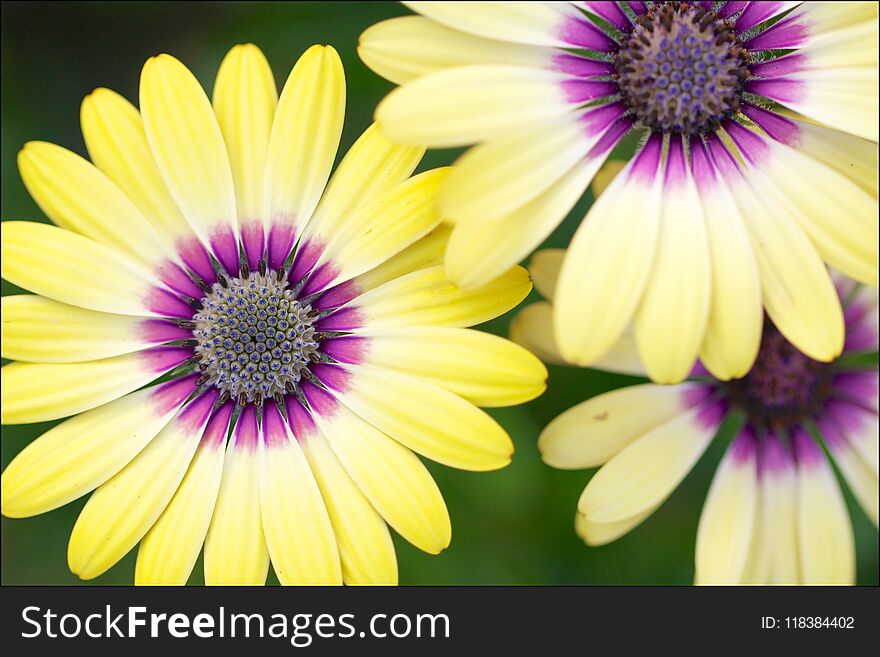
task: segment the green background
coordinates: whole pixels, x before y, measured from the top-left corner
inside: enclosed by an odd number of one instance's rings
[[[298,56],[313,43],[331,44],[339,51],[346,71],[348,105],[341,154],[370,123],[374,106],[392,87],[361,64],[355,51],[359,33],[378,20],[408,12],[396,3],[16,3],[2,3],[2,219],[46,220],[19,180],[15,154],[28,139],[49,140],[86,155],[79,127],[80,100],[97,86],[108,86],[136,102],[140,69],[147,57],[165,51],[181,59],[210,91],[217,68],[228,49],[236,43],[254,42],[265,52],[280,87]],[[720,436],[684,483],[652,517],[625,537],[603,548],[587,548],[573,532],[575,504],[592,471],[557,471],[541,463],[535,444],[540,430],[559,413],[594,394],[639,380],[577,368],[550,367],[550,387],[543,397],[521,407],[491,411],[513,437],[517,449],[512,465],[498,473],[468,473],[429,463],[448,504],[453,524],[453,544],[439,556],[425,555],[396,536],[401,584],[600,584],[691,584],[697,520],[711,476],[729,438]],[[81,584],[66,568],[67,538],[85,498],[33,519],[2,519],[2,557],[0,575],[3,584]],[[857,538],[859,584],[878,583],[878,533],[848,495]],[[46,424],[3,427],[1,465],[5,466],[18,451],[53,424]],[[133,580],[134,551],[91,584],[128,584]],[[547,244],[565,246],[592,199],[589,192]],[[456,151],[429,152],[421,168],[451,163]],[[511,313],[486,325],[485,329],[505,335]],[[190,582],[203,581],[199,562]],[[20,291],[3,281],[3,295]]]

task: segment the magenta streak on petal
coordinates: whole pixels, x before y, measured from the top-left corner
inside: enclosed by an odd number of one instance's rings
[[[603,132],[619,117],[626,111],[626,107],[621,103],[612,103],[593,110],[586,111],[580,118],[586,129],[585,131],[588,136],[594,136]]]
[[[728,120],[723,123],[724,128],[736,145],[744,158],[753,165],[757,165],[764,161],[767,156],[769,150],[769,146],[765,139],[752,130],[748,129],[733,121]]]
[[[703,190],[715,185],[716,177],[714,168],[702,140],[697,137],[690,139],[690,165],[692,175],[696,182],[698,189]]]
[[[263,443],[268,447],[283,447],[288,444],[286,422],[277,408],[274,404],[267,404],[263,407],[262,426]]]
[[[854,371],[836,374],[833,384],[836,392],[845,394],[849,400],[863,408],[866,412],[871,411],[876,412],[878,403],[878,391],[880,391],[880,377],[877,370],[858,372]],[[833,405],[842,404],[845,402],[833,402]]]
[[[803,71],[808,67],[808,59],[805,55],[793,53],[780,58],[768,61],[755,63],[748,66],[753,77],[766,79],[770,78],[774,78]]]
[[[316,413],[323,417],[328,418],[333,416],[336,412],[338,402],[330,393],[306,381],[302,381],[300,385],[301,390],[311,409]],[[287,404],[288,410],[293,402],[300,403],[294,399],[289,398]],[[287,414],[291,415],[289,409]]]
[[[793,147],[799,146],[801,141],[801,130],[794,122],[778,114],[757,107],[749,104],[744,104],[741,109],[743,113],[751,119],[774,139]]]
[[[313,271],[302,291],[301,296],[306,297],[322,291],[328,288],[336,279],[341,269],[332,262],[326,262]]]
[[[340,362],[351,364],[359,364],[365,361],[369,350],[370,339],[365,337],[351,336],[345,336],[330,339],[323,341],[320,348],[322,352]]]
[[[312,373],[327,387],[338,392],[343,392],[349,388],[351,374],[340,366],[320,363],[310,367]]]
[[[290,279],[293,282],[298,282],[307,274],[311,271],[323,252],[325,245],[321,243],[311,240],[307,240],[300,244],[295,255],[291,270]]]
[[[353,280],[339,284],[330,289],[319,297],[312,305],[321,310],[325,310],[339,307],[347,303],[361,294],[362,290],[358,284]]]
[[[700,7],[707,11],[711,11],[713,4],[714,6],[714,2],[710,0],[711,1],[702,1],[698,3]]]
[[[154,286],[146,295],[145,304],[148,310],[159,315],[167,317],[176,317],[187,318],[191,317],[195,314],[195,310],[191,306],[169,291]]]
[[[611,74],[615,67],[610,63],[587,59],[576,55],[568,54],[561,54],[553,57],[553,61],[558,70],[567,74],[585,78],[595,76],[603,76]]]
[[[629,177],[634,180],[639,180],[649,184],[653,182],[656,176],[661,154],[663,138],[659,133],[653,133],[641,150],[635,157],[630,166],[630,170]]]
[[[214,255],[221,264],[232,277],[237,276],[240,268],[240,260],[238,242],[235,235],[227,226],[219,229],[210,236],[210,242]]]
[[[588,153],[588,157],[597,157],[603,155],[610,150],[629,132],[633,125],[633,120],[629,117],[624,117],[617,120],[593,146]]]
[[[800,467],[813,467],[821,464],[824,460],[823,452],[819,446],[803,427],[797,425],[792,432],[791,441],[797,462]]]
[[[288,396],[286,400],[286,408],[289,426],[298,442],[302,442],[310,436],[315,434],[317,430],[315,423],[310,413],[295,396]]]
[[[587,10],[597,15],[613,25],[623,32],[630,32],[632,29],[632,25],[627,17],[619,7],[616,2],[600,1],[595,2],[583,2]]]
[[[631,1],[627,3],[636,15],[642,15],[647,12],[647,8],[644,2],[640,1]]]
[[[292,223],[285,222],[273,224],[269,231],[267,243],[268,264],[270,268],[277,270],[281,268],[293,247],[295,240],[294,228]]]
[[[231,415],[235,405],[233,401],[228,401],[215,411],[208,423],[202,438],[202,444],[215,448],[220,448],[224,447],[228,433],[228,428]]]
[[[602,52],[612,52],[617,50],[618,46],[610,37],[586,20],[575,17],[566,17],[560,28],[559,38],[567,43],[582,48]]]
[[[848,443],[846,437],[839,426],[828,416],[824,416],[817,419],[816,423],[819,433],[822,437],[823,441],[832,452],[845,449]]]
[[[760,50],[771,50],[796,48],[804,44],[809,34],[808,26],[803,23],[799,16],[782,20],[743,44],[751,51]]]
[[[193,433],[197,433],[206,423],[210,414],[212,408],[219,394],[216,389],[212,389],[196,398],[187,405],[181,413],[178,420],[185,428]]]
[[[137,329],[138,337],[144,341],[150,343],[161,343],[192,338],[192,331],[180,327],[171,321],[152,319],[147,319],[140,322]]]
[[[682,394],[682,398],[685,408],[691,408],[704,403],[712,397],[716,393],[717,389],[714,385],[708,384],[695,384],[687,386]]]
[[[666,167],[664,181],[664,185],[671,188],[680,188],[687,182],[687,170],[683,142],[680,136],[672,135],[669,142],[669,148],[666,163]]]
[[[212,263],[208,254],[201,242],[195,237],[188,237],[178,241],[176,245],[176,250],[182,261],[188,268],[208,283],[212,284],[216,281],[216,277]]]
[[[196,375],[192,375],[157,385],[152,392],[152,400],[160,414],[166,414],[175,411],[189,396],[195,390],[195,383],[198,377]]]
[[[739,164],[732,155],[724,144],[717,135],[712,134],[707,137],[709,149],[711,156],[712,162],[723,178],[730,180],[736,179],[742,175]]]
[[[255,405],[249,404],[244,407],[234,430],[235,438],[234,444],[236,449],[244,451],[254,451],[258,445],[258,431]]]
[[[787,3],[783,2],[749,2],[743,13],[738,16],[736,20],[736,30],[737,34],[741,34],[777,14],[785,8]]]
[[[138,352],[146,368],[157,373],[164,373],[179,365],[185,360],[193,355],[193,350],[189,348],[179,347],[156,347]]]
[[[723,6],[718,10],[718,15],[723,18],[727,18],[739,12],[748,6],[751,3],[741,1],[739,2],[725,2]]]
[[[855,300],[846,308],[844,314],[847,330],[846,340],[844,351],[860,351],[877,348],[879,340],[877,325],[870,316],[877,311],[869,307],[859,300]]]
[[[571,103],[585,103],[604,96],[608,96],[617,92],[618,88],[616,83],[611,81],[598,81],[579,79],[569,79],[564,81],[561,85],[567,101]]]
[[[728,405],[723,400],[712,400],[699,408],[696,415],[695,420],[701,427],[708,431],[715,431],[719,428],[727,413],[728,409]]]
[[[759,467],[761,472],[766,474],[777,475],[791,473],[793,470],[794,463],[792,454],[779,438],[773,434],[768,434],[761,442],[761,451],[759,459]]]
[[[198,298],[203,294],[199,287],[195,284],[189,275],[177,264],[168,259],[156,267],[155,274],[158,278],[170,288],[176,292],[188,296]]]
[[[728,453],[731,458],[738,464],[743,464],[755,461],[758,443],[756,437],[748,427],[746,427],[739,432],[730,445]]]
[[[795,80],[784,78],[776,78],[764,80],[751,80],[746,83],[744,87],[745,91],[774,100],[781,103],[794,103],[803,99],[805,94],[805,83],[800,80]]]
[[[260,261],[263,257],[265,249],[265,238],[262,223],[258,220],[250,220],[242,223],[240,230],[242,244],[245,254],[247,263],[252,271],[257,270]]]
[[[348,307],[339,310],[318,321],[317,325],[318,331],[347,331],[357,329],[364,325],[366,318],[362,310],[357,307]]]

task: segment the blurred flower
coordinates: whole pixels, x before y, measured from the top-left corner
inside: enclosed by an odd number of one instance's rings
[[[516,266],[479,289],[463,292],[447,281],[439,259],[450,232],[441,223],[433,196],[448,170],[436,169],[410,177],[424,150],[391,144],[372,126],[358,139],[330,179],[343,125],[346,86],[341,62],[333,48],[313,46],[299,59],[278,98],[271,69],[257,47],[233,47],[218,72],[212,105],[192,73],[169,54],[149,59],[140,78],[140,113],[118,94],[100,88],[82,102],[82,128],[92,163],[52,143],[29,142],[18,156],[25,186],[57,227],[33,222],[2,223],[2,277],[36,294],[3,297],[2,356],[19,361],[2,368],[2,422],[20,424],[75,416],[49,430],[19,453],[2,474],[2,513],[16,517],[45,513],[95,489],[72,530],[68,553],[69,568],[84,580],[101,575],[140,541],[135,578],[138,583],[186,583],[204,542],[206,583],[263,584],[271,561],[281,583],[397,583],[396,557],[386,522],[417,547],[436,554],[450,543],[450,521],[442,495],[414,451],[452,467],[484,471],[507,465],[514,447],[505,431],[477,406],[504,406],[532,399],[544,390],[546,370],[534,356],[502,338],[463,328],[498,316],[520,302],[532,287],[526,271]]]
[[[479,285],[531,253],[567,215],[616,144],[629,134],[641,135],[639,151],[594,204],[573,239],[560,275],[554,312],[556,341],[568,360],[585,366],[599,362],[631,322],[640,355],[651,379],[667,384],[683,380],[698,357],[719,380],[744,376],[758,352],[764,308],[786,339],[811,358],[828,363],[840,354],[844,338],[842,312],[824,262],[866,284],[878,284],[877,160],[878,118],[878,12],[876,3],[709,2],[648,2],[510,3],[406,2],[422,16],[396,17],[365,30],[358,50],[369,67],[401,87],[391,92],[376,110],[378,127],[394,141],[440,148],[477,144],[463,155],[439,192],[440,210],[456,222],[445,257],[448,275],[463,287]]]
[[[839,280],[836,288],[845,305],[846,345],[842,357],[825,364],[798,352],[769,319],[764,320],[760,350],[752,370],[741,378],[720,382],[697,365],[688,382],[666,387],[650,383],[626,387],[596,396],[560,414],[542,432],[538,445],[545,463],[562,469],[601,467],[587,485],[577,506],[576,531],[591,546],[615,540],[642,522],[664,502],[701,457],[730,413],[740,420],[739,428],[716,473],[700,518],[696,549],[696,582],[700,584],[854,584],[855,575],[855,546],[846,505],[823,446],[874,525],[878,523],[878,290]],[[510,336],[551,362],[564,363],[552,335],[550,302],[541,302],[525,307],[514,320]],[[628,333],[596,367],[635,375],[644,374],[632,336]],[[551,299],[563,253],[553,250],[536,253],[531,269],[537,288]],[[874,351],[871,365],[853,358]]]

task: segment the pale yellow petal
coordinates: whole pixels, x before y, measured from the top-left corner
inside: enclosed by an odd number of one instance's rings
[[[518,345],[499,337],[475,330],[437,327],[411,327],[402,329],[391,329],[367,334],[365,362],[386,369],[406,374],[453,392],[479,406],[488,407],[515,405],[536,398],[546,389],[547,370],[536,357]]]
[[[688,394],[696,390],[692,384],[673,386],[660,386],[653,384],[643,384],[613,390],[583,402],[567,410],[550,422],[540,435],[538,445],[543,461],[556,468],[577,469],[593,467],[604,464],[635,440],[681,415],[689,408]]]

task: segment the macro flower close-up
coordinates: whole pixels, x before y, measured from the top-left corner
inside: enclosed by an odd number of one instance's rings
[[[31,196],[55,225],[17,220],[2,223],[2,278],[28,292],[2,298],[2,356],[15,361],[2,367],[2,423],[23,425],[68,418],[25,446],[2,474],[2,512],[9,518],[39,515],[91,493],[70,534],[68,564],[83,580],[98,577],[138,545],[134,580],[140,584],[185,584],[204,546],[204,577],[207,584],[264,584],[271,566],[282,584],[396,584],[399,574],[389,526],[415,546],[434,555],[450,545],[451,525],[444,498],[417,454],[454,468],[484,472],[507,466],[514,449],[507,432],[481,408],[520,404],[543,393],[547,372],[538,358],[504,338],[468,328],[499,316],[517,305],[532,289],[527,271],[512,265],[481,286],[460,290],[447,279],[441,260],[451,229],[442,222],[435,196],[449,168],[435,168],[412,175],[425,150],[393,143],[371,125],[332,171],[343,128],[346,86],[341,59],[331,46],[312,46],[298,60],[279,95],[266,56],[254,45],[238,45],[222,61],[210,100],[193,74],[176,58],[163,53],[146,61],[140,79],[138,109],[119,94],[100,87],[84,99],[79,118],[90,161],[60,146],[40,141],[27,142],[18,155],[19,172]]]
[[[417,14],[379,22],[361,34],[358,53],[369,67],[396,85],[375,110],[378,128],[395,142],[438,148],[468,147],[438,191],[439,209],[455,225],[444,258],[450,280],[467,289],[489,282],[540,246],[573,208],[616,147],[636,153],[590,207],[568,247],[554,295],[552,332],[566,361],[587,367],[603,362],[629,330],[647,375],[658,384],[684,381],[698,360],[719,381],[744,378],[758,357],[766,315],[787,342],[814,361],[831,363],[841,355],[845,341],[844,313],[827,266],[869,287],[878,285],[877,127],[878,123],[878,10],[876,2],[575,2],[571,3],[405,2]]]
[[[769,318],[764,320],[760,349],[752,369],[743,377],[721,382],[698,365],[683,384],[665,386],[645,382],[600,394],[563,412],[543,429],[538,445],[544,462],[562,470],[600,467],[584,489],[577,506],[575,530],[588,545],[605,545],[628,533],[654,514],[686,477],[714,441],[731,439],[707,493],[696,537],[695,580],[697,584],[778,584],[851,585],[856,579],[856,549],[847,506],[832,463],[877,533],[878,517],[878,290],[838,277],[835,282],[845,313],[846,343],[842,355],[829,363],[813,360],[790,343]],[[563,255],[558,249],[536,252],[530,268],[537,288],[548,300],[524,307],[512,324],[511,336],[550,363],[565,364],[551,327],[554,291]],[[638,376],[646,375],[630,333],[596,367]]]

